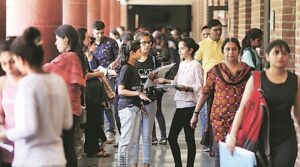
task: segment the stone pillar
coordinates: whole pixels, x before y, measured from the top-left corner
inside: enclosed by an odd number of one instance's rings
[[[100,3],[100,18],[101,18],[100,20],[104,22],[105,26],[105,35],[107,36],[109,34],[110,28],[110,15],[109,17],[110,13],[110,0],[101,0]]]
[[[7,8],[7,36],[17,36],[21,35],[26,28],[30,26],[34,26],[40,30],[42,34],[43,46],[45,53],[44,63],[58,55],[58,52],[55,45],[55,30],[58,26],[62,24],[62,0],[53,0],[49,1],[43,0],[10,0],[10,4],[11,4],[10,8]]]
[[[91,34],[92,32],[92,25],[95,21],[100,20],[100,1],[98,0],[87,0],[87,28],[89,33]]]
[[[0,40],[5,39],[6,35],[6,0],[0,0]]]
[[[67,24],[71,25],[76,28],[87,27],[87,0],[63,0],[63,24]]]
[[[120,25],[124,26],[126,30],[127,28],[128,30],[128,23],[127,19],[128,21],[127,17],[128,13],[127,8],[127,2],[125,0],[121,0],[120,3]]]
[[[120,24],[121,10],[121,6],[119,1],[116,1],[116,7],[115,22],[115,26],[119,26],[122,24]]]
[[[109,27],[108,31],[110,32],[112,29],[116,28],[116,22],[115,24],[116,16],[116,12],[117,8],[116,10],[117,6],[116,5],[117,1],[115,0],[110,0],[109,9],[110,9],[109,12]]]
[[[120,25],[120,11],[121,9],[120,2],[116,0],[111,0],[110,3],[110,28],[109,32],[110,31]]]

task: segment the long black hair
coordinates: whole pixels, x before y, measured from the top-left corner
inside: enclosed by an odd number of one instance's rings
[[[181,41],[180,39],[180,42],[183,42],[185,46],[189,49],[193,49],[192,56],[194,56],[195,52],[199,49],[199,45],[191,38],[187,37],[185,39],[184,37]]]
[[[87,29],[85,28],[78,28],[77,31],[79,39],[80,44],[84,52],[85,51],[88,49],[84,46],[83,41],[85,40],[85,36],[87,32]]]
[[[136,52],[139,48],[140,50],[141,45],[140,47],[140,42],[137,40],[132,40],[134,41],[129,41],[125,44],[122,44],[121,51],[121,65],[122,65],[126,64],[129,59],[130,53],[131,51]]]
[[[263,34],[262,30],[261,30],[257,28],[253,28],[249,30],[246,34],[242,41],[242,50],[243,50],[248,47],[252,48],[251,47],[251,41],[249,40],[254,40],[258,38],[258,39],[262,39]]]
[[[70,25],[64,24],[66,25],[61,25],[55,30],[55,34],[61,38],[63,38],[67,37],[68,39],[68,43],[70,46],[70,51],[76,52],[78,57],[81,62],[82,67],[83,71],[84,76],[85,75],[87,71],[88,67],[88,65],[85,59],[85,56],[83,52],[82,46],[79,39],[78,34],[74,27],[73,27]]]

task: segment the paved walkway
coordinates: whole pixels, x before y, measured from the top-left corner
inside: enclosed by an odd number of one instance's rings
[[[107,145],[107,152],[112,156],[108,158],[87,158],[83,152],[82,154],[82,143],[78,148],[79,152],[78,156],[79,162],[79,167],[117,167],[117,148],[114,148],[113,145]],[[171,151],[169,145],[161,145],[153,146],[152,155],[154,162],[153,167],[173,167],[174,163]],[[202,146],[198,143],[200,143],[200,136],[199,132],[200,130],[199,125],[196,129],[196,135],[195,133],[196,138],[197,152],[194,167],[214,167],[214,159],[207,154],[202,151]],[[175,104],[171,95],[165,94],[163,98],[163,112],[165,116],[167,127],[167,134],[170,127],[173,116],[175,109]],[[178,141],[181,149],[182,161],[184,166],[186,165],[187,155],[187,146],[185,142],[184,134],[183,129],[181,133],[180,133]],[[139,166],[141,167],[143,166],[142,161],[142,153],[140,149],[140,155]],[[157,129],[157,136],[160,137],[160,131],[156,123]]]

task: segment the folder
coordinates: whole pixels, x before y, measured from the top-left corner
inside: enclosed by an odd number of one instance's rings
[[[223,142],[219,142],[220,160],[220,166],[223,167],[254,167],[256,164],[256,158],[254,153],[250,151],[243,148],[237,147],[236,146],[232,156],[231,154],[227,148],[225,143]]]

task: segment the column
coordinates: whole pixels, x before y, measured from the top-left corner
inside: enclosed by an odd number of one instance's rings
[[[89,33],[91,34],[92,32],[92,25],[95,21],[100,20],[100,1],[98,0],[87,0],[87,28]]]
[[[109,17],[110,11],[110,3],[109,1],[111,0],[101,0],[100,3],[100,20],[104,22],[105,26],[105,35],[108,35],[110,30],[110,15]]]
[[[0,40],[5,39],[6,35],[6,0],[0,0]]]
[[[128,13],[127,8],[127,2],[125,0],[121,0],[120,3],[120,25],[124,26],[126,30],[128,28],[128,24],[127,19],[128,21],[127,15],[128,15],[127,11]]]
[[[76,28],[87,27],[87,0],[63,0],[63,24],[69,24],[75,27]]]
[[[116,0],[111,0],[110,3],[111,1],[110,8],[110,30],[114,29],[118,26],[120,25],[120,2]]]
[[[58,26],[62,24],[62,0],[53,0],[49,1],[35,0],[10,0],[10,6],[7,10],[7,36],[17,36],[21,35],[26,28],[30,26],[34,26],[40,30],[42,34],[43,46],[45,53],[44,63],[58,55],[58,53],[55,44],[55,30]]]

